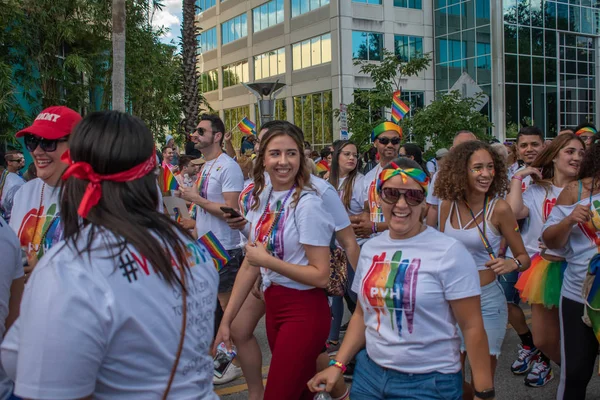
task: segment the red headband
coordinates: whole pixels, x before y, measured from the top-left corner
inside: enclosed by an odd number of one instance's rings
[[[78,209],[78,213],[81,217],[86,218],[91,208],[97,205],[102,195],[101,181],[126,182],[133,181],[142,178],[154,170],[157,166],[156,155],[156,149],[154,149],[151,157],[142,163],[126,171],[108,175],[102,175],[95,172],[90,164],[81,161],[74,163],[71,159],[69,149],[62,155],[61,161],[69,165],[69,166],[61,178],[66,181],[69,177],[73,176],[78,179],[89,181],[85,192]]]

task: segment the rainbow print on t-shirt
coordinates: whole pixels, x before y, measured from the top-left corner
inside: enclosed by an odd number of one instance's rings
[[[282,260],[284,259],[284,229],[286,217],[285,211],[281,211],[282,213],[269,235],[269,231],[278,213],[282,209],[281,201],[278,201],[276,206],[275,211],[271,211],[269,203],[264,212],[264,219],[256,226],[254,234],[257,242],[265,244],[267,250],[273,255]]]
[[[398,335],[402,335],[402,317],[405,316],[408,332],[412,334],[416,301],[416,294],[418,274],[421,264],[421,258],[409,259],[402,259],[402,251],[396,251],[391,260],[386,259],[386,251],[378,256],[374,256],[371,266],[363,279],[362,294],[377,314],[378,323],[377,332],[381,324],[381,314],[385,315],[389,313],[391,327],[395,323],[398,330]]]
[[[589,240],[596,245],[600,247],[600,200],[594,200],[590,206],[592,213],[592,217],[589,221],[584,224],[579,224],[580,228]]]
[[[384,222],[384,218],[380,204],[380,198],[377,192],[377,178],[375,178],[370,184],[368,192],[368,201],[370,212],[370,218],[371,222],[375,222],[377,223]]]
[[[62,226],[60,223],[60,216],[57,204],[51,204],[47,209],[42,205],[40,210],[33,208],[25,214],[17,234],[19,238],[21,246],[27,249],[28,252],[34,251],[40,257],[54,244],[62,239]]]
[[[253,199],[252,193],[254,188],[254,183],[250,183],[244,188],[240,194],[238,204],[241,212],[243,216],[246,216],[251,207]]]

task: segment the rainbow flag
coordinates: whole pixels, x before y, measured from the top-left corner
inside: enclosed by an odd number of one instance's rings
[[[179,184],[173,173],[169,167],[165,166],[163,169],[163,189],[165,192],[171,190],[178,190],[179,188]]]
[[[198,204],[192,203],[188,211],[189,214],[191,219],[196,220]]]
[[[240,130],[242,132],[246,135],[256,134],[255,132],[256,126],[257,125],[246,117],[244,117],[240,123],[239,122],[237,126]]]
[[[213,260],[213,261],[218,272],[229,262],[230,256],[216,237],[210,230],[209,232],[204,235],[197,240],[198,243],[203,245],[208,251]]]
[[[318,175],[319,174],[329,171],[330,171],[330,168],[326,160],[320,160],[316,165]]]
[[[391,115],[392,122],[398,124],[401,119],[410,111],[410,107],[403,102],[400,98],[401,91],[394,92],[392,100]]]

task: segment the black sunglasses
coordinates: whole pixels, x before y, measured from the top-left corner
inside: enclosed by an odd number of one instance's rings
[[[412,189],[402,190],[395,188],[383,188],[381,194],[381,199],[385,202],[389,204],[396,204],[399,200],[403,195],[406,202],[409,206],[417,206],[422,203],[425,199],[425,191],[418,189]]]
[[[388,145],[391,141],[392,145],[396,145],[400,144],[401,140],[400,138],[396,137],[391,139],[386,137],[380,137],[376,139],[383,145]]]
[[[29,152],[33,152],[39,145],[42,150],[46,152],[54,152],[56,149],[59,142],[68,142],[68,137],[61,138],[57,139],[46,139],[42,138],[32,135],[25,135],[24,140],[25,146]]]

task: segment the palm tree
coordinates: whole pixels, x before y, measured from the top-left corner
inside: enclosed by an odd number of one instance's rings
[[[196,51],[198,46],[197,33],[195,22],[196,9],[195,0],[183,0],[183,17],[181,41],[182,45],[182,62],[183,68],[182,91],[183,109],[184,119],[182,124],[186,134],[191,134],[195,128],[198,119],[200,100],[198,90],[198,80]]]
[[[112,37],[113,51],[112,86],[112,106],[114,110],[125,112],[125,50],[126,28],[126,0],[112,0]]]

